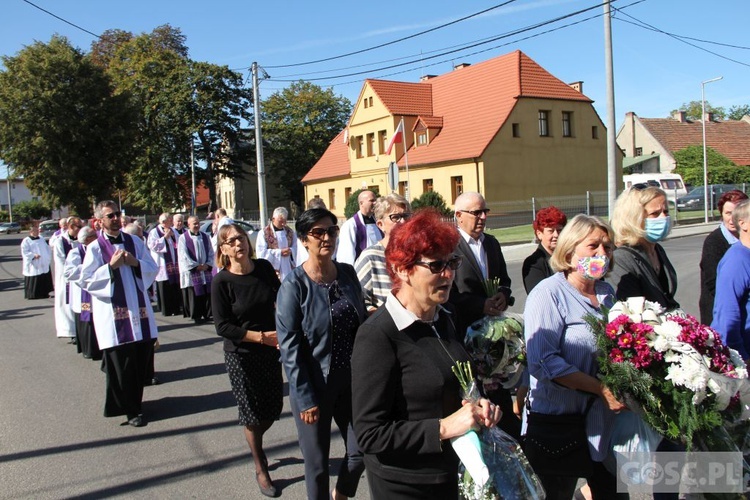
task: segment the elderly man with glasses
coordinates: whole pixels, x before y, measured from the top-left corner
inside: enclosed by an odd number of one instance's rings
[[[498,316],[514,303],[511,293],[511,282],[499,242],[491,235],[485,233],[488,210],[485,199],[478,192],[465,192],[455,199],[455,217],[460,236],[456,254],[463,258],[463,265],[457,269],[451,291],[449,301],[455,306],[459,336],[463,338],[468,327],[474,322],[485,316]],[[503,413],[499,426],[514,437],[520,437],[520,420],[514,415],[511,395],[507,389],[500,388],[489,396],[492,401],[500,406]],[[497,280],[499,285],[497,293],[491,296],[487,295],[484,284],[489,279]]]

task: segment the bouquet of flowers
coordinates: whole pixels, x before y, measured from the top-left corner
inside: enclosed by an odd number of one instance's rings
[[[495,390],[499,385],[507,389],[516,386],[523,374],[526,364],[526,351],[521,314],[505,313],[499,316],[486,316],[473,324],[467,329],[464,343],[477,368],[477,375],[486,390]]]
[[[461,436],[450,441],[462,464],[459,474],[459,493],[461,498],[469,500],[486,500],[537,499],[544,500],[546,496],[540,481],[529,464],[519,444],[510,436],[498,428],[482,428],[478,433],[472,430]],[[469,362],[457,362],[452,369],[461,384],[464,398],[476,402],[479,397]]]
[[[716,430],[750,420],[750,384],[747,367],[737,352],[725,346],[717,332],[680,311],[665,312],[659,304],[645,301],[643,297],[634,297],[614,305],[603,320],[590,316],[586,318],[596,337],[599,350],[600,378],[605,385],[632,410],[638,412],[645,421],[660,434],[672,440],[682,441],[689,450],[695,445],[705,450],[728,451],[705,437],[716,435]]]

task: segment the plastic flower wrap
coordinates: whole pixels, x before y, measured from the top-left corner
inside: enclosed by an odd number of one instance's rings
[[[508,434],[496,427],[490,428],[483,428],[478,432],[470,431],[463,436],[451,439],[451,443],[461,462],[458,479],[460,498],[470,500],[508,500],[545,499],[546,495],[540,481],[529,464],[519,444]],[[469,363],[457,362],[453,369],[462,386],[464,399],[475,402],[479,400],[479,396]]]
[[[702,449],[707,440],[699,438],[719,427],[737,427],[750,419],[750,385],[747,368],[737,352],[725,346],[717,332],[681,311],[665,312],[660,305],[646,301],[641,296],[614,304],[603,321],[590,315],[587,320],[596,336],[599,349],[600,378],[630,409],[639,413],[647,424],[667,438],[685,443],[688,449],[696,445]]]
[[[507,388],[515,387],[521,378],[527,363],[522,316],[514,313],[505,313],[499,316],[486,316],[474,323],[468,328],[464,342],[465,346],[475,363],[478,378],[482,383],[485,390],[493,390],[500,386]]]

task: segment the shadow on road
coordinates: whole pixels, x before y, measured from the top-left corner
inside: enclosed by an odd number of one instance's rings
[[[23,288],[23,280],[11,278],[9,279],[4,279],[0,280],[0,291],[12,290],[13,289],[19,289],[19,290]]]
[[[28,307],[22,309],[0,310],[0,319],[20,319],[29,318],[37,316],[42,316],[44,313],[34,314],[29,314],[30,311],[39,310],[48,310],[52,308],[52,304],[47,305],[42,305],[38,306]]]
[[[169,396],[159,399],[143,401],[144,415],[148,421],[158,421],[190,415],[214,410],[237,406],[231,391],[224,391],[218,393],[195,396]]]
[[[171,342],[163,344],[157,352],[166,352],[210,346],[218,342],[222,342],[224,340],[217,336],[200,339],[177,342]],[[168,325],[172,328],[160,326],[157,328],[161,332],[182,328],[178,325]],[[192,326],[188,324],[187,327]]]
[[[156,358],[158,378],[163,382],[173,382],[183,380],[195,379],[207,376],[220,375],[226,374],[225,363],[219,363],[211,365],[196,366],[192,366],[181,369],[168,371],[158,370],[158,361],[160,349],[157,353]]]

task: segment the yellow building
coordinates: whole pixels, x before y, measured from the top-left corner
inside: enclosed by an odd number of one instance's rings
[[[450,205],[462,191],[477,191],[483,194],[492,208],[492,203],[552,196],[582,195],[589,191],[605,191],[607,187],[606,129],[593,107],[591,100],[582,93],[582,83],[566,84],[553,76],[522,52],[517,51],[474,65],[460,65],[447,75],[423,77],[419,83],[372,80],[365,81],[347,128],[334,139],[324,154],[303,179],[306,198],[321,197],[335,214],[343,216],[346,200],[352,192],[365,187],[384,193],[394,189],[386,183],[389,162],[396,161],[400,169],[398,191],[413,199],[430,190],[438,191]],[[386,152],[389,141],[403,118],[405,140]],[[617,178],[621,178],[621,158],[619,154]]]

